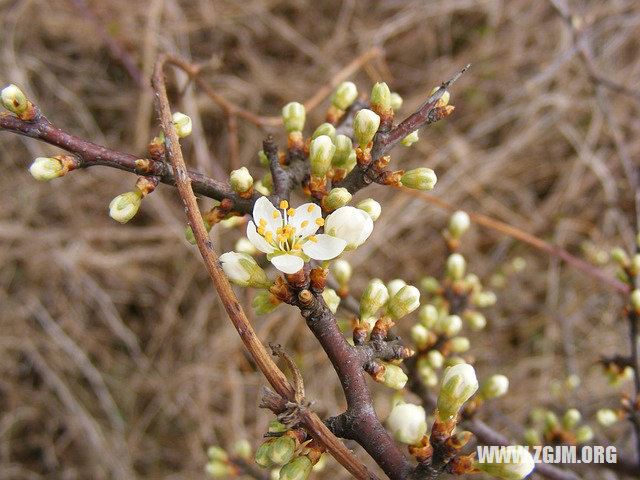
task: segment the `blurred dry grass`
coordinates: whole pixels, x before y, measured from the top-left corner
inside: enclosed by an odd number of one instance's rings
[[[197,254],[183,239],[184,216],[175,191],[164,186],[145,201],[139,217],[122,227],[106,216],[109,199],[133,186],[132,176],[100,167],[47,184],[36,184],[25,171],[32,157],[56,152],[48,146],[2,133],[0,192],[0,477],[25,479],[126,478],[202,478],[206,444],[230,445],[235,439],[250,438],[256,447],[270,415],[256,409],[263,380],[255,370],[223,312]],[[431,88],[471,61],[473,67],[453,88],[454,116],[426,132],[412,149],[396,152],[392,161],[404,168],[427,165],[435,169],[440,179],[435,194],[461,207],[499,218],[578,253],[584,240],[604,248],[633,242],[632,203],[604,103],[612,112],[629,155],[636,163],[640,150],[639,97],[607,90],[598,98],[565,23],[547,0],[355,1],[253,0],[249,1],[105,0],[89,2],[100,23],[129,53],[147,80],[156,52],[167,51],[206,65],[205,76],[221,95],[257,113],[275,115],[286,101],[306,99],[358,54],[375,45],[385,49],[384,60],[372,62],[353,79],[366,92],[373,81],[384,79],[406,99],[401,115],[418,106]],[[473,336],[472,352],[482,375],[500,371],[512,378],[512,394],[496,403],[511,420],[521,422],[533,405],[578,406],[589,416],[599,407],[615,405],[618,389],[609,388],[594,362],[600,354],[627,353],[626,325],[618,319],[620,298],[584,275],[494,232],[474,228],[462,246],[472,269],[485,279],[517,255],[527,259],[527,271],[509,277],[484,333]],[[154,130],[150,88],[138,86],[109,52],[93,24],[65,1],[0,1],[0,83],[16,82],[26,90],[55,124],[93,141],[140,154]],[[369,242],[348,257],[357,271],[352,288],[357,294],[370,276],[417,282],[422,275],[441,273],[444,248],[438,233],[446,222],[444,213],[396,191],[374,186],[365,192],[383,203],[383,213]],[[640,6],[636,0],[570,1],[576,20],[589,25],[597,72],[615,82],[640,90]],[[270,316],[253,320],[262,340],[283,343],[306,372],[307,391],[320,415],[336,414],[345,404],[333,371],[297,313],[284,307]],[[190,164],[210,173],[228,166],[224,115],[201,93],[190,88],[174,105],[194,117],[196,133],[185,145]],[[258,175],[257,152],[265,132],[240,123],[240,159]],[[550,393],[550,382],[564,379],[571,372],[584,380],[576,392],[557,397]],[[220,252],[231,249],[241,231],[217,229],[213,237]],[[605,432],[629,453],[628,426]],[[381,416],[388,410],[389,392],[374,386]],[[503,415],[487,414],[494,424],[510,434],[515,431]],[[318,479],[341,472],[332,465]],[[315,123],[323,116],[319,110],[310,116]],[[185,85],[179,75],[172,85]]]

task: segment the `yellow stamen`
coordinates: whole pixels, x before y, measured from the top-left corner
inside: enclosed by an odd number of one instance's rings
[[[290,208],[287,210],[287,214],[291,217],[293,217],[295,214],[295,210],[294,208]]]
[[[307,239],[310,241],[314,243],[317,243],[318,240],[317,239],[315,236],[311,236]]]
[[[259,234],[264,236],[265,232],[265,228],[263,227],[258,227],[257,230]]]
[[[293,246],[293,249],[296,250],[300,250],[302,249],[302,245],[301,244],[297,244]]]
[[[280,203],[280,209],[285,210],[289,207],[288,202],[286,200],[282,200]]]
[[[302,222],[301,226],[302,228],[306,227],[309,223],[309,222],[305,220],[305,221]]]
[[[317,218],[315,222],[316,224],[320,226],[324,226],[324,219],[322,218]]]
[[[278,238],[278,242],[284,243],[285,241],[286,243],[287,238],[286,236],[280,235]]]
[[[273,218],[275,219],[280,217],[280,212],[276,210],[274,210],[273,214]]]
[[[266,240],[270,243],[273,241],[273,233],[271,231],[267,231],[264,236]]]
[[[265,219],[260,219],[259,223],[260,227],[266,227],[267,225],[267,223]]]
[[[283,233],[283,229],[280,227],[276,229],[276,233],[277,235],[281,235]]]
[[[309,205],[308,209],[307,207],[308,213],[311,213],[314,209],[314,205],[312,204],[313,205]]]

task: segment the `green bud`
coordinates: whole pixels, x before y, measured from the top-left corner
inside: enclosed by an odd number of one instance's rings
[[[365,320],[373,316],[382,306],[386,304],[389,298],[389,294],[387,288],[381,280],[377,279],[372,279],[365,289],[360,300],[360,319]]]
[[[260,290],[255,296],[252,302],[252,305],[257,315],[263,315],[268,314],[274,311],[280,304],[280,302],[274,302],[273,298],[268,290]]]
[[[508,378],[504,375],[499,374],[495,374],[486,379],[481,388],[481,393],[484,398],[488,400],[489,399],[497,398],[505,395],[508,391],[509,386],[509,382]]]
[[[212,478],[228,478],[234,475],[234,471],[232,466],[227,463],[220,461],[211,461],[206,464],[205,469],[206,474]]]
[[[444,363],[444,357],[440,351],[436,350],[430,350],[426,356],[426,360],[431,367],[435,369],[438,369],[442,367]]]
[[[445,367],[450,367],[455,366],[461,364],[465,364],[467,363],[464,358],[457,356],[448,356],[450,357],[446,357],[444,364]]]
[[[245,193],[249,191],[253,186],[253,178],[246,167],[242,167],[236,170],[232,170],[230,174],[230,184],[232,189],[237,193]]]
[[[184,235],[186,240],[193,245],[197,244],[196,243],[194,234],[192,229],[190,225],[187,225],[184,230]],[[203,217],[203,222],[206,229],[208,233],[211,230],[212,226]]]
[[[396,92],[392,92],[390,97],[391,107],[393,110],[397,110],[401,108],[403,101],[402,97],[397,93]]]
[[[268,433],[283,433],[287,431],[287,426],[275,419],[273,419],[269,421],[268,428]]]
[[[436,173],[431,168],[418,168],[405,172],[402,176],[400,182],[406,187],[419,190],[427,191],[433,189],[437,181]]]
[[[445,106],[449,104],[450,98],[450,94],[449,92],[445,90],[444,94],[442,95],[440,99],[441,99]],[[435,88],[431,91],[431,95],[432,95],[437,92],[440,87],[433,87]]]
[[[349,158],[353,150],[352,140],[347,136],[341,134],[337,135],[333,141],[336,148],[332,161],[333,166],[337,168],[345,168],[349,162]]]
[[[384,362],[379,362],[386,368],[383,374],[381,383],[386,386],[393,389],[398,390],[403,389],[408,379],[407,375],[404,372],[401,367],[393,364]]]
[[[453,280],[461,280],[464,276],[466,268],[466,261],[463,256],[457,253],[454,253],[449,256],[446,263],[446,272],[447,276]]]
[[[228,455],[225,450],[218,446],[210,446],[207,450],[207,455],[210,460],[215,461],[224,461],[228,460]]]
[[[367,146],[373,139],[377,131],[380,124],[380,117],[373,111],[366,109],[362,109],[355,115],[353,130],[354,128],[354,135],[357,143],[363,148]]]
[[[422,325],[418,323],[413,326],[410,331],[410,335],[414,343],[419,347],[423,347],[427,344],[429,337],[429,331]]]
[[[634,309],[640,309],[640,289],[635,289],[631,292],[630,297],[630,302]]]
[[[368,213],[372,220],[375,221],[378,219],[381,213],[381,207],[379,203],[371,198],[368,198],[363,200],[356,205],[356,208],[360,209]]]
[[[614,424],[619,420],[618,415],[614,410],[610,409],[601,409],[596,412],[596,419],[603,427],[608,427]]]
[[[496,304],[497,298],[494,292],[488,291],[482,291],[474,294],[472,298],[472,303],[476,305],[477,307],[482,308],[487,308]]]
[[[339,110],[347,110],[352,103],[356,100],[358,94],[356,86],[353,82],[342,82],[336,89],[331,99],[331,103]]]
[[[462,235],[469,229],[470,225],[470,220],[469,216],[466,212],[459,210],[454,213],[450,218],[448,228],[450,234],[452,238],[458,238]]]
[[[461,337],[455,337],[450,340],[451,352],[459,354],[467,352],[470,348],[470,342],[468,338],[460,336]]]
[[[443,334],[449,337],[451,337],[459,333],[462,328],[462,322],[461,318],[457,315],[447,315],[440,318],[439,319],[435,327],[438,332]]]
[[[341,300],[339,296],[337,295],[336,291],[330,288],[325,288],[323,292],[322,291],[322,296],[330,311],[335,314],[337,310]]]
[[[400,142],[401,145],[406,147],[410,147],[411,146],[419,140],[419,135],[417,130],[412,132],[403,138]]]
[[[326,135],[321,135],[310,142],[309,153],[311,174],[317,177],[324,177],[328,171],[331,165],[331,161],[335,152],[336,148],[333,144],[330,137]]]
[[[15,84],[11,84],[0,91],[0,102],[6,110],[17,115],[21,115],[27,111],[29,107],[29,103],[24,93]]]
[[[531,446],[538,445],[542,444],[540,436],[536,430],[532,428],[526,428],[523,434],[523,439],[525,444]]]
[[[572,430],[579,424],[582,419],[582,415],[577,409],[571,408],[566,411],[563,417],[562,423],[565,430]]]
[[[441,287],[439,281],[435,278],[431,276],[427,276],[422,278],[420,284],[423,290],[432,295],[437,293]]]
[[[429,365],[427,356],[422,356],[418,358],[417,366],[417,370],[423,383],[430,388],[437,386],[438,382],[438,376],[434,369]]]
[[[387,308],[387,312],[391,318],[396,320],[401,318],[416,310],[419,306],[420,292],[416,287],[409,285],[405,285],[390,299]]]
[[[460,364],[447,368],[444,373],[442,378],[440,391],[437,402],[437,406],[440,417],[443,421],[448,421],[450,418],[455,417],[464,404],[478,389],[478,383],[474,368],[468,364]]]
[[[495,477],[507,480],[520,480],[525,478],[534,470],[535,466],[534,460],[531,454],[523,447],[519,445],[505,447],[500,463],[482,463],[474,461],[473,466],[479,470],[483,471]]]
[[[312,135],[312,140],[322,135],[326,135],[330,137],[332,141],[335,139],[336,129],[332,124],[325,122],[318,126]]]
[[[294,439],[286,435],[277,438],[271,445],[269,451],[269,459],[275,464],[284,464],[290,461],[295,453],[296,447]]]
[[[65,172],[64,166],[58,158],[52,157],[39,157],[34,160],[29,169],[30,174],[38,181],[48,181],[63,176]]]
[[[287,134],[296,131],[302,131],[304,127],[306,114],[305,107],[301,104],[297,102],[290,102],[282,108],[282,115],[283,121]]]
[[[468,310],[464,314],[464,320],[468,323],[472,330],[477,331],[484,329],[486,325],[486,317],[482,313],[475,311]]]
[[[373,109],[379,112],[385,112],[391,109],[391,94],[390,90],[388,86],[385,82],[381,82],[375,84],[372,89],[370,100],[371,105]]]
[[[188,136],[192,133],[192,121],[190,117],[180,112],[177,112],[172,115],[172,120],[177,134],[179,138],[184,138]]]
[[[419,313],[419,321],[425,328],[430,329],[434,328],[438,320],[439,315],[437,310],[435,306],[428,304],[421,309]]]
[[[351,278],[352,274],[352,267],[346,260],[342,259],[338,259],[333,262],[332,266],[332,270],[334,277],[338,283],[340,287],[346,286],[349,282]]]
[[[324,200],[324,205],[328,210],[332,211],[337,209],[346,205],[351,201],[352,197],[351,193],[345,188],[333,188]]]
[[[580,444],[588,443],[592,441],[594,436],[593,430],[587,425],[583,425],[575,431],[575,438],[577,443]]]
[[[123,224],[131,220],[136,214],[141,204],[142,194],[141,190],[134,190],[136,191],[127,192],[117,196],[109,203],[109,216],[115,220]]]
[[[423,407],[409,403],[399,403],[393,408],[386,421],[386,424],[391,434],[397,441],[411,445],[416,444],[422,440],[427,430],[426,414]]]
[[[264,166],[268,167],[270,164],[268,157],[266,155],[263,150],[260,150],[258,153],[259,163]]]
[[[613,261],[619,265],[625,267],[629,265],[630,261],[629,257],[625,250],[619,247],[616,247],[612,249],[610,254]]]
[[[260,445],[257,450],[254,457],[255,461],[259,466],[264,468],[268,468],[274,465],[271,459],[270,454],[271,446],[276,440],[275,438],[271,438]]]
[[[223,254],[219,257],[224,271],[231,282],[244,287],[263,288],[269,288],[272,284],[263,269],[259,266],[254,258],[246,254],[234,252],[228,252]]]
[[[557,427],[560,423],[558,418],[556,414],[550,411],[547,411],[544,416],[544,427],[545,431],[548,431],[553,429]]]
[[[262,180],[260,180],[254,183],[254,190],[258,192],[263,195],[267,196],[271,195],[272,191],[271,189],[267,187],[263,184]]]
[[[313,466],[311,460],[305,456],[298,456],[285,465],[280,471],[280,480],[306,480],[311,472]]]
[[[252,454],[252,448],[250,443],[247,439],[243,439],[235,442],[232,448],[233,454],[241,458],[245,459],[249,459]]]
[[[401,279],[393,279],[387,283],[387,288],[389,292],[390,297],[392,297],[402,288],[407,285],[405,281]]]

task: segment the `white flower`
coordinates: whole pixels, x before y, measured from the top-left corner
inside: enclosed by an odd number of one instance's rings
[[[346,250],[353,250],[365,242],[370,235],[373,229],[373,221],[367,212],[350,206],[346,206],[340,208],[328,216],[325,223],[325,232],[329,235],[346,241]]]
[[[247,225],[247,237],[259,250],[267,254],[268,258],[276,268],[286,274],[293,274],[303,268],[304,262],[310,259],[323,260],[329,260],[334,258],[342,252],[348,244],[348,240],[325,234],[315,235],[318,229],[324,225],[320,207],[312,203],[304,204],[295,209],[289,207],[286,201],[281,202],[280,210],[276,209],[266,197],[260,197],[255,203],[253,211],[253,220]],[[333,215],[337,214],[342,209],[338,209]]]
[[[427,430],[426,415],[423,407],[408,403],[400,403],[394,407],[386,421],[387,426],[396,440],[400,442],[412,445],[421,441]]]

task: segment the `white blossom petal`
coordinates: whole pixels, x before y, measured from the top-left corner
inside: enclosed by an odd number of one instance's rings
[[[347,250],[354,249],[363,243],[370,235],[373,229],[373,221],[369,215],[362,210],[350,206],[346,206],[338,209],[327,217],[325,224],[325,232],[332,236],[340,238],[347,242]]]
[[[264,253],[273,253],[274,249],[257,231],[256,226],[253,221],[249,221],[246,233],[248,238],[251,242],[256,248]]]
[[[304,267],[304,262],[302,258],[297,256],[288,254],[278,255],[271,258],[271,263],[279,270],[286,274],[292,274],[297,272]]]
[[[319,229],[319,225],[315,222],[322,216],[320,206],[312,203],[306,203],[295,208],[295,215],[289,218],[289,222],[296,230],[296,236],[304,238],[314,234]],[[303,228],[302,225],[305,222],[307,222]]]
[[[304,253],[310,257],[317,260],[329,260],[334,258],[339,255],[343,251],[347,244],[345,240],[325,234],[316,236],[317,242],[308,241],[303,244],[302,248]]]
[[[266,229],[275,232],[276,229],[282,227],[282,215],[280,211],[278,211],[268,199],[269,198],[262,196],[255,202],[253,210],[253,219],[256,225],[260,225],[261,220],[266,221]]]

